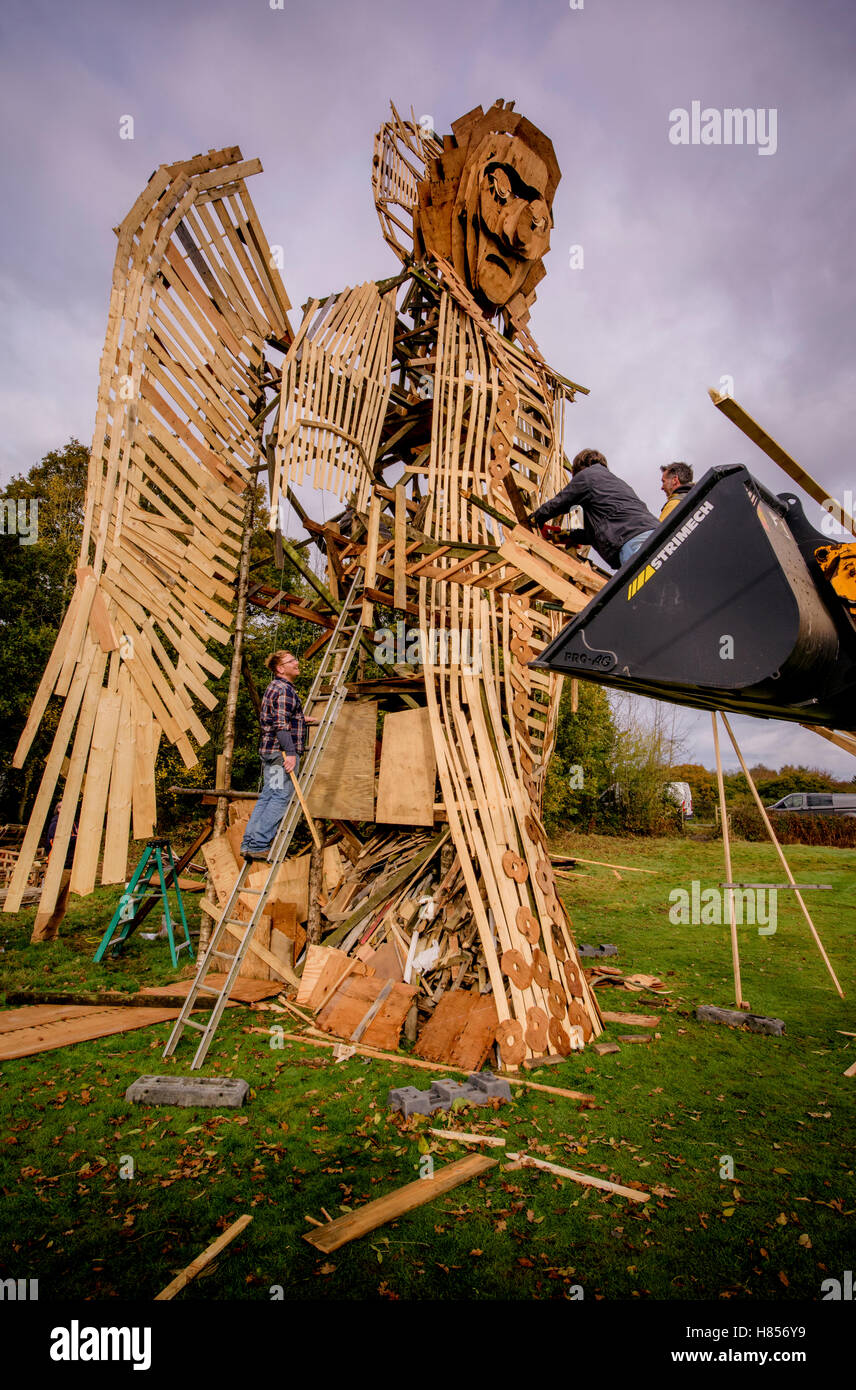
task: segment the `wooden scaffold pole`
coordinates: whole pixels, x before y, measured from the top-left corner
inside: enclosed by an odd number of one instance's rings
[[[711,715],[712,719],[717,781],[727,881],[732,955],[736,1007],[741,1008],[749,1008],[743,999],[741,980],[734,894],[729,829],[716,712]]]
[[[726,715],[722,712],[721,716],[769,836],[781,862],[819,951],[840,997],[845,998],[843,991],[803,899],[798,889],[773,827],[741,752]]]

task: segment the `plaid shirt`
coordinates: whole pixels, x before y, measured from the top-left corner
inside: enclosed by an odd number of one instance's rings
[[[268,757],[283,751],[277,736],[277,730],[285,729],[290,735],[294,751],[298,756],[303,753],[306,745],[307,727],[300,699],[293,685],[280,677],[275,677],[267,687],[261,704],[260,719],[262,733],[259,751],[262,757]]]

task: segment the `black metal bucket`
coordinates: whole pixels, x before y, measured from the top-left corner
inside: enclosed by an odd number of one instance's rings
[[[531,665],[680,704],[823,725],[845,730],[856,729],[856,634],[839,601],[813,559],[814,549],[829,540],[809,526],[795,497],[775,498],[740,465],[712,469],[658,528],[632,560],[621,569]]]

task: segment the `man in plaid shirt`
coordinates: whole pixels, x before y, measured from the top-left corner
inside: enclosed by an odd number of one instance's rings
[[[289,775],[298,770],[300,758],[305,749],[308,725],[318,722],[304,716],[302,705],[293,683],[299,672],[299,661],[291,652],[279,651],[268,657],[265,663],[273,675],[262,701],[260,714],[261,730],[260,754],[263,776],[263,787],[243,836],[241,852],[245,859],[266,859],[293,792],[293,784]]]

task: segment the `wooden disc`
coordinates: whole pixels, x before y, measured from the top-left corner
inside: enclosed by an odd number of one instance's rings
[[[532,968],[525,960],[522,954],[516,950],[509,950],[503,953],[501,960],[501,967],[503,972],[519,990],[525,990],[532,982]]]
[[[501,481],[506,475],[508,471],[508,465],[507,461],[497,457],[493,457],[489,463],[488,468],[489,473],[492,479],[496,481]]]
[[[551,979],[547,985],[548,1005],[549,1010],[554,1019],[563,1020],[567,1010],[567,999],[561,985]]]
[[[511,609],[518,612],[528,612],[528,601],[522,596],[513,594],[509,596],[509,601]]]
[[[500,1051],[502,1061],[504,1065],[519,1065],[525,1058],[525,1049],[522,1026],[516,1019],[508,1019],[502,1021],[497,1025],[494,1036]]]
[[[536,982],[544,988],[550,983],[550,971],[548,959],[540,949],[536,948],[533,952],[532,965],[532,975]]]
[[[492,434],[489,443],[489,448],[494,457],[501,460],[507,464],[509,449],[509,444],[507,439],[501,432],[497,431]]]
[[[539,843],[543,846],[546,837],[543,828],[538,820],[531,815],[525,815],[524,824],[527,834],[532,841]]]
[[[535,875],[535,881],[545,894],[550,895],[553,893],[554,881],[552,869],[549,859],[543,857],[537,864]]]
[[[568,1056],[572,1051],[569,1037],[557,1018],[554,1017],[549,1020],[549,1026],[548,1031],[551,1044],[560,1055],[564,1056]]]
[[[568,1021],[571,1026],[578,1026],[582,1029],[584,1042],[588,1042],[592,1035],[592,1026],[587,1013],[581,1004],[577,1000],[573,1000],[568,1004],[567,1015]]]
[[[510,644],[512,653],[522,664],[526,664],[533,659],[535,653],[525,642],[518,638],[514,638]]]
[[[547,896],[546,903],[546,910],[552,922],[557,926],[561,926],[565,920],[560,900],[553,894]]]
[[[546,1049],[548,1034],[548,1018],[545,1012],[537,1007],[532,1007],[527,1012],[526,1042],[533,1052],[540,1053]]]
[[[538,787],[536,781],[531,775],[525,774],[522,779],[524,786],[532,800],[537,802],[538,798]]]
[[[551,928],[554,953],[557,960],[561,963],[565,962],[568,958],[568,954],[565,942],[562,933],[554,925]]]
[[[580,971],[577,965],[569,958],[565,960],[563,968],[568,989],[572,996],[578,999],[582,997],[582,983]]]
[[[502,866],[507,876],[520,883],[524,882],[528,876],[528,869],[525,861],[510,850],[504,853],[502,859]]]
[[[533,760],[527,751],[521,747],[518,752],[520,764],[528,774],[531,774],[533,765]]]
[[[536,945],[540,938],[540,928],[537,920],[529,908],[525,906],[520,906],[517,911],[515,920],[517,928],[520,932],[531,945]]]
[[[513,712],[520,718],[525,720],[530,713],[531,703],[528,697],[521,693],[514,697],[513,706]]]

